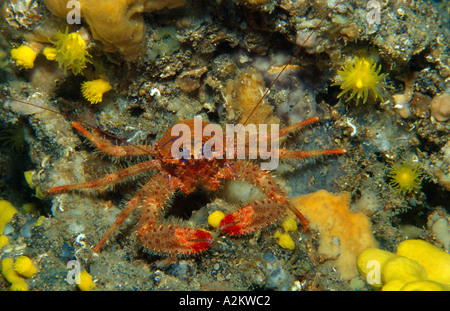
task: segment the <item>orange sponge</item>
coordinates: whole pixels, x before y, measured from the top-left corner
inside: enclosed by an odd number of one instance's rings
[[[145,31],[142,13],[167,8],[171,9],[185,5],[185,0],[117,0],[113,1],[107,0],[79,0],[80,4],[80,14],[86,21],[89,25],[94,39],[101,41],[104,45],[105,51],[110,52],[118,51],[128,60],[134,60],[139,54],[141,45]],[[44,0],[45,6],[55,15],[64,19],[73,8],[67,8],[67,0]]]

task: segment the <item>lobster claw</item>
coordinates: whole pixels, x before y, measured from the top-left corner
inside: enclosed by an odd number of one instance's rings
[[[253,208],[249,205],[248,205],[234,212],[227,215],[221,220],[220,225],[220,229],[225,233],[231,235],[242,235],[248,233],[252,231],[250,228],[254,218],[254,213]]]
[[[278,202],[275,200],[267,199],[265,200],[253,202],[227,215],[221,220],[220,227],[221,231],[229,235],[235,236],[248,234],[270,225],[279,219],[286,215],[285,202],[282,201]]]
[[[180,253],[199,253],[207,250],[212,243],[213,242],[213,238],[210,232],[200,229],[182,228],[180,227],[175,230],[175,236],[179,245],[180,245],[179,250],[185,250]]]

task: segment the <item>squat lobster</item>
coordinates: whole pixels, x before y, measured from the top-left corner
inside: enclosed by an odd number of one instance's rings
[[[133,146],[129,145],[115,146],[108,140],[102,138],[99,131],[94,129],[92,133],[77,122],[73,122],[73,126],[102,151],[110,155],[121,157],[126,156],[152,156],[152,160],[145,161],[94,180],[84,183],[54,187],[47,190],[51,195],[69,190],[88,189],[101,189],[133,175],[151,170],[160,170],[157,174],[145,184],[131,200],[127,202],[126,206],[119,215],[112,226],[98,243],[93,250],[98,253],[108,238],[137,207],[141,206],[141,213],[136,232],[139,239],[143,245],[154,251],[165,254],[185,255],[198,253],[207,250],[214,240],[208,231],[171,224],[166,224],[159,221],[160,214],[168,200],[174,195],[175,191],[179,189],[186,194],[192,193],[200,184],[209,191],[216,191],[219,187],[222,179],[240,179],[260,188],[266,196],[264,200],[252,202],[225,216],[220,223],[220,230],[229,235],[236,236],[250,233],[273,223],[286,214],[286,208],[289,204],[286,195],[269,172],[260,170],[258,166],[249,162],[215,158],[209,159],[177,159],[172,156],[170,151],[174,141],[170,128],[160,140],[152,146],[148,145]],[[345,153],[345,149],[335,149],[312,151],[295,151],[280,149],[279,158],[302,158],[320,155]],[[290,132],[304,125],[318,121],[318,117],[314,117],[280,131],[280,136],[285,136]],[[293,209],[305,228],[308,222],[297,210]],[[193,120],[181,122],[193,128]],[[202,122],[203,129],[209,123]],[[194,135],[187,139],[194,140]],[[203,144],[208,137],[203,137]]]

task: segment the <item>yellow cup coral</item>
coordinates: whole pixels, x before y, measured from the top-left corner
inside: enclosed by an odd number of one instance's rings
[[[37,220],[34,226],[40,226],[44,224],[44,222],[48,219],[44,216],[40,216]]]
[[[103,97],[103,94],[111,90],[112,88],[109,82],[102,79],[98,79],[91,81],[87,81],[82,84],[81,89],[83,97],[87,100],[92,104],[96,104],[102,101]]]
[[[383,80],[387,74],[380,74],[381,66],[377,67],[376,63],[375,63],[370,60],[365,58],[355,57],[354,59],[346,62],[342,69],[337,72],[340,78],[334,85],[339,85],[342,89],[341,93],[337,96],[339,98],[347,92],[351,92],[350,97],[345,100],[349,101],[356,96],[357,104],[362,97],[364,104],[367,100],[370,93],[375,101],[380,97],[382,100],[381,89]]]
[[[420,189],[423,174],[420,166],[411,164],[406,161],[399,164],[397,163],[393,164],[389,171],[388,175],[391,180],[390,184],[395,188],[402,194],[404,195],[413,191]]]
[[[16,208],[8,201],[4,200],[0,200],[0,234],[3,234],[4,229],[6,224],[10,222],[14,215],[18,212]]]
[[[82,37],[75,32],[69,34],[67,27],[65,33],[58,31],[55,36],[56,37],[54,41],[51,41],[55,46],[54,50],[47,50],[47,58],[54,58],[58,62],[59,66],[65,70],[72,70],[74,75],[80,74],[86,67],[88,62],[90,62],[89,57],[91,57],[86,48],[86,43]]]
[[[36,274],[37,270],[36,268],[29,257],[25,256],[20,256],[15,260],[14,265],[14,270],[19,274],[27,278],[31,278],[34,274]]]
[[[23,211],[27,213],[31,213],[36,211],[37,207],[35,203],[26,203],[22,205],[22,207]]]
[[[34,62],[36,58],[37,54],[33,49],[27,46],[23,45],[19,47],[11,50],[10,52],[11,54],[11,58],[17,65],[26,69],[30,69],[34,67]]]

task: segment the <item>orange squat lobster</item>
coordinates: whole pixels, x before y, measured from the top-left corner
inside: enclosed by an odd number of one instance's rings
[[[211,191],[216,191],[219,187],[222,179],[240,179],[260,188],[266,196],[264,200],[252,202],[225,216],[220,223],[220,230],[231,236],[244,235],[274,223],[286,214],[286,207],[291,208],[306,229],[308,222],[300,212],[290,206],[285,193],[269,173],[261,170],[256,165],[246,161],[233,161],[236,153],[228,159],[220,159],[216,157],[209,159],[199,159],[195,157],[180,160],[172,157],[171,149],[175,140],[171,134],[173,126],[154,146],[145,145],[137,146],[128,145],[116,146],[101,137],[99,128],[90,132],[77,122],[73,122],[73,126],[102,151],[113,156],[150,156],[155,159],[140,163],[92,181],[85,183],[50,188],[48,193],[53,194],[69,190],[101,188],[136,174],[151,170],[160,170],[157,174],[145,184],[127,204],[113,224],[93,250],[98,253],[108,238],[136,208],[141,207],[141,213],[137,228],[137,236],[143,245],[154,251],[165,254],[184,255],[200,253],[208,249],[213,242],[212,236],[208,231],[159,222],[160,215],[166,204],[178,189],[187,195],[191,193],[200,185]],[[322,155],[346,153],[346,149],[335,149],[312,151],[295,151],[279,149],[279,159],[300,158]],[[292,60],[328,15],[327,13],[293,55],[268,88],[245,121],[244,126],[253,113]],[[304,125],[318,121],[318,117],[314,117],[279,131],[281,137]],[[179,122],[193,128],[194,120]],[[194,143],[199,137],[191,136],[188,143]],[[266,141],[272,141],[272,136],[265,136]],[[204,127],[209,123],[202,122],[202,134]],[[338,1],[329,12],[330,12],[342,1]],[[202,137],[202,145],[207,137]],[[226,141],[218,142],[224,145]],[[246,151],[251,150],[246,145]]]
[[[260,188],[267,198],[263,200],[253,202],[225,216],[220,222],[220,230],[228,235],[235,236],[247,234],[274,223],[286,214],[286,206],[290,205],[285,193],[269,173],[261,170],[258,166],[249,162],[215,158],[209,159],[177,159],[173,158],[170,151],[174,140],[171,134],[172,127],[166,133],[154,146],[145,145],[137,146],[115,146],[108,140],[103,139],[97,129],[90,132],[78,123],[73,121],[73,126],[102,151],[112,156],[140,156],[147,155],[154,158],[107,175],[101,178],[85,183],[50,188],[48,192],[54,194],[69,190],[88,189],[101,189],[105,186],[114,184],[127,177],[150,170],[160,170],[157,174],[143,186],[135,196],[128,202],[111,227],[95,247],[93,252],[99,252],[102,246],[108,238],[136,208],[141,207],[141,213],[136,232],[139,239],[143,245],[154,251],[165,254],[185,255],[198,253],[207,250],[214,240],[208,231],[159,222],[159,217],[166,204],[178,189],[187,195],[191,193],[200,185],[211,191],[216,191],[219,187],[222,179],[240,179]],[[280,149],[279,154],[280,158],[302,158],[320,155],[345,153],[345,149],[336,149],[312,151],[295,151]],[[280,131],[280,136],[286,135],[290,132],[306,124],[318,121],[318,117],[314,117]],[[305,228],[308,222],[299,212],[293,209]],[[188,120],[180,123],[193,127],[193,120]],[[209,123],[202,122],[203,127]],[[188,139],[194,140],[194,135]]]

